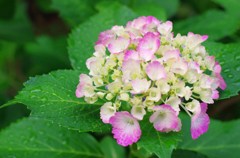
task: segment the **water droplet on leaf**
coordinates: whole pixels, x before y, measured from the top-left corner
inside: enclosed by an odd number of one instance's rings
[[[236,56],[236,60],[240,60],[240,56]]]
[[[239,71],[240,71],[240,65],[239,68],[238,66],[236,70]]]
[[[224,71],[225,73],[231,71],[229,69],[225,69]]]
[[[229,74],[228,77],[231,78],[234,76],[231,74]]]

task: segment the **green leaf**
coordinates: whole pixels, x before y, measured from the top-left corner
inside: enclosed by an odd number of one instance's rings
[[[88,71],[85,64],[86,60],[90,57],[91,57],[94,51],[94,44],[97,40],[98,36],[100,32],[111,28],[112,26],[117,25],[125,25],[127,21],[134,19],[137,15],[125,6],[118,5],[116,6],[112,6],[109,8],[104,10],[98,14],[94,16],[84,23],[82,24],[73,31],[70,36],[68,42],[68,50],[70,58],[71,63],[74,69],[82,70],[80,71],[82,72],[86,72]]]
[[[112,137],[107,136],[102,139],[100,143],[101,147],[102,150],[105,156],[104,158],[122,158],[126,157],[125,149],[121,146],[116,143],[116,139],[115,141]]]
[[[221,73],[227,84],[227,88],[223,91],[221,92],[220,99],[223,99],[238,95],[238,93],[240,90],[240,74],[239,76],[240,70],[240,45],[238,44],[224,44],[209,42],[204,44],[206,46],[206,50],[208,51],[210,55],[214,55],[215,56],[217,61],[219,61],[221,66],[222,66],[222,73]]]
[[[134,143],[131,147],[130,145],[130,156],[131,154],[130,158],[151,158],[153,157],[153,153],[146,150],[144,149],[146,148],[137,148],[139,147],[135,144]]]
[[[48,0],[35,0],[35,2],[37,6],[42,12],[47,13],[53,13],[55,11],[52,7],[52,1]]]
[[[201,15],[197,16],[178,22],[177,21],[174,25],[174,32],[176,33],[187,34],[188,32],[192,32],[200,34],[205,34],[209,35],[209,39],[212,40],[217,40],[222,38],[233,34],[238,30],[239,26],[239,22],[235,17],[225,13],[225,12],[215,10],[211,10]]]
[[[26,6],[22,3],[18,2],[20,3],[17,3],[14,17],[10,20],[4,20],[0,21],[0,39],[2,39],[12,41],[19,43],[23,43],[27,41],[29,41],[33,39],[33,30],[29,20],[26,14]]]
[[[52,7],[60,12],[61,17],[65,20],[72,26],[74,26],[81,23],[82,22],[87,19],[94,14],[95,14],[96,10],[95,12],[93,5],[95,2],[95,0],[57,0],[52,0]]]
[[[228,1],[224,0],[211,0],[219,4],[226,9],[227,12],[234,16],[234,15],[238,17],[239,18],[240,18],[240,14],[239,11],[240,5],[239,0],[226,0]]]
[[[7,20],[12,18],[13,17],[16,4],[16,0],[7,0],[9,1],[4,0],[0,0],[0,19],[2,19]]]
[[[191,138],[190,131],[190,118],[186,116],[182,119],[183,125],[183,131],[184,135],[182,143],[180,145],[179,149],[188,150],[198,152],[205,155],[209,158],[227,158],[225,157],[234,158],[238,158],[240,154],[240,141],[239,136],[240,136],[239,132],[240,128],[239,123],[240,125],[240,120],[238,120],[227,122],[223,122],[212,120],[211,121],[210,126],[208,132],[204,134],[196,140],[192,140]]]
[[[172,158],[206,158],[208,157],[204,155],[193,151],[185,150],[175,150],[172,155]]]
[[[179,5],[179,0],[167,0],[169,1],[163,0],[139,0],[135,1],[137,0],[132,0],[132,4],[131,7],[134,7],[132,8],[139,6],[145,5],[146,6],[145,9],[146,10],[145,13],[152,13],[154,12],[150,9],[153,9],[154,7],[154,11],[158,11],[157,10],[157,8],[159,8],[159,12],[163,12],[162,11],[163,8],[167,15],[167,17],[171,17],[172,16],[177,12]],[[150,8],[148,8],[148,5],[150,5]],[[154,14],[158,14],[156,13],[152,14],[155,16]],[[152,6],[155,5],[155,7]]]
[[[2,65],[6,65],[6,62],[9,61],[13,60],[14,58],[15,53],[17,49],[17,44],[13,42],[5,41],[0,40],[0,55],[1,53],[0,60],[0,65],[2,70],[4,66]]]
[[[82,99],[76,98],[75,93],[76,87],[79,81],[79,72],[74,71],[70,70],[63,70],[50,73],[50,74],[32,78],[24,84],[25,88],[17,95],[15,101],[26,105],[32,111],[31,116],[35,118],[40,118],[48,121],[53,122],[70,129],[82,131],[89,131],[100,132],[104,131],[109,130],[109,126],[103,124],[100,118],[99,109],[103,103],[99,101],[94,104],[89,105]]]
[[[101,151],[99,143],[90,135],[86,133],[80,133],[77,131],[73,131],[69,130],[39,119],[30,119],[25,119],[13,124],[9,127],[0,132],[0,157],[10,158],[41,158],[45,157],[54,158],[90,158],[104,158],[103,154]]]
[[[139,4],[133,7],[133,9],[137,14],[138,12],[139,16],[153,16],[162,21],[165,21],[167,18],[165,10],[160,6],[157,5],[159,4],[152,2],[154,3],[147,3]]]
[[[30,73],[32,74],[49,72],[56,69],[71,68],[70,63],[68,59],[67,48],[67,40],[65,36],[60,36],[56,38],[54,38],[49,36],[45,36],[41,35],[43,36],[38,36],[34,41],[28,42],[24,45],[25,51],[30,59],[30,61],[29,61],[31,65],[30,69]],[[42,63],[44,63],[44,67],[43,65]]]
[[[156,131],[153,126],[148,120],[150,119],[146,118],[145,119],[141,124],[142,134],[140,141],[137,144],[139,148],[143,148],[147,151],[155,154],[160,158],[171,158],[172,151],[176,148],[178,143],[181,139],[181,133],[177,132],[163,133]]]
[[[157,2],[166,10],[168,17],[172,17],[175,13],[176,15],[176,13],[178,9],[180,4],[179,0],[171,0],[165,1],[167,0],[154,0]]]
[[[18,48],[16,43],[7,41],[0,40],[0,87],[1,91],[0,92],[0,97],[2,98],[0,101],[0,105],[1,103],[7,101],[3,98],[7,98],[6,99],[8,98],[5,96],[8,90],[9,86],[16,82],[13,76],[12,72],[9,72],[10,68],[9,67],[9,63],[11,63],[14,59],[14,57],[16,53],[17,48]]]

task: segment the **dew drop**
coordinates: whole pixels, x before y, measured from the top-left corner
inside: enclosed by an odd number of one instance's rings
[[[41,98],[42,103],[43,102],[47,101],[47,99],[45,98]]]
[[[59,137],[62,138],[64,135],[61,133],[59,133]]]
[[[231,78],[234,76],[231,74],[229,74],[228,77]]]
[[[47,122],[49,123],[45,124],[49,127],[51,126],[51,123]]]
[[[36,96],[34,95],[30,95],[31,100],[32,99],[36,98]]]
[[[46,114],[44,112],[40,112],[41,116],[42,115]]]
[[[240,56],[236,56],[236,60],[240,60]]]
[[[24,144],[28,144],[28,140],[24,140],[23,143]]]
[[[30,142],[33,142],[35,140],[35,136],[33,136],[30,138]]]
[[[225,73],[231,71],[228,69],[224,69],[224,71]]]
[[[30,93],[34,93],[41,92],[41,90],[39,89],[35,89],[30,91],[32,92]]]
[[[239,68],[238,66],[236,70],[239,71],[240,71],[240,65]]]

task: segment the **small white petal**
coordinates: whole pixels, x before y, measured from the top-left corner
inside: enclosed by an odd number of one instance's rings
[[[149,63],[146,68],[146,72],[147,74],[150,79],[155,81],[156,80],[163,79],[161,78],[166,78],[166,74],[165,70],[163,66],[160,62],[156,61],[152,61],[154,62]]]
[[[180,59],[176,61],[172,64],[171,71],[177,74],[183,75],[187,72],[188,68],[188,66],[186,62],[182,60],[181,61]]]
[[[193,100],[190,102],[186,103],[186,106],[185,106],[187,110],[191,111],[193,113],[199,113],[197,112],[201,111],[201,109],[199,101],[198,101],[194,99],[195,100]]]
[[[147,79],[134,79],[136,80],[131,81],[133,89],[134,90],[130,92],[133,94],[138,94],[145,93],[149,88],[151,84],[151,81],[147,81]]]
[[[180,110],[179,106],[181,102],[180,98],[179,98],[175,96],[172,96],[168,98],[165,102],[165,104],[171,105],[173,109],[174,109],[178,116]]]
[[[100,112],[100,116],[103,122],[105,123],[109,123],[109,121],[112,116],[114,116],[114,115],[116,111],[116,106],[115,108],[112,104],[112,102],[107,102],[101,107]]]
[[[131,110],[131,112],[132,116],[139,120],[142,120],[144,116],[146,113],[146,112],[143,106],[139,105],[134,105]]]

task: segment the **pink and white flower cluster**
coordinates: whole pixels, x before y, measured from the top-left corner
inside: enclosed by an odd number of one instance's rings
[[[120,145],[125,146],[131,145],[139,140],[141,135],[141,131],[139,123],[148,112],[151,115],[149,119],[155,129],[160,132],[177,132],[181,130],[181,121],[178,116],[181,109],[187,112],[191,119],[191,134],[193,139],[197,138],[208,130],[209,122],[209,117],[206,112],[207,110],[207,104],[213,104],[215,99],[219,99],[219,93],[218,88],[225,89],[226,85],[221,75],[221,67],[213,56],[209,56],[204,47],[200,44],[206,40],[209,36],[196,34],[190,32],[185,36],[178,34],[175,37],[172,31],[172,21],[162,22],[151,16],[145,17],[145,15],[127,23],[126,27],[120,26],[114,26],[109,30],[101,32],[95,46],[95,51],[92,57],[88,59],[86,63],[87,67],[90,71],[89,75],[83,74],[80,75],[80,82],[77,87],[76,96],[80,98],[84,97],[85,101],[91,104],[95,102],[100,98],[107,102],[100,108],[100,115],[103,122],[111,124],[114,137]]]

